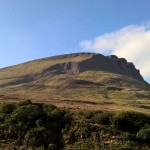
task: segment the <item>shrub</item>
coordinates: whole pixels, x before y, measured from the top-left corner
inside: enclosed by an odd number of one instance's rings
[[[28,148],[30,148],[42,150],[47,149],[51,150],[55,149],[60,149],[64,147],[64,142],[62,133],[62,129],[66,129],[69,124],[71,123],[72,119],[72,117],[69,111],[67,111],[60,109],[53,105],[48,105],[40,103],[36,104],[28,100],[26,101],[15,104],[4,104],[0,109],[0,124],[1,124],[0,128],[1,132],[0,137],[8,139],[13,141],[13,140],[17,141],[18,140],[25,144]]]
[[[48,150],[56,150],[56,146],[53,144],[49,144],[48,146]]]
[[[93,119],[95,123],[106,125],[110,125],[111,123],[112,114],[107,112],[102,112],[104,113],[99,113],[95,115]]]
[[[37,146],[35,147],[42,146],[44,143],[43,138],[43,134],[45,129],[42,127],[36,127],[38,128],[34,128],[27,132],[25,136],[25,140],[24,140],[26,145],[29,146]]]
[[[15,108],[15,104],[9,103],[7,104],[3,104],[1,107],[0,112],[3,113],[8,114],[12,113]]]
[[[150,127],[148,128],[144,128],[139,131],[136,136],[137,136],[137,137],[140,141],[149,142],[150,142]]]
[[[85,119],[90,119],[94,116],[94,112],[90,111],[85,111],[84,114]]]
[[[63,124],[63,128],[65,128],[67,124],[67,128],[68,127],[72,124],[71,123],[73,120],[72,114],[68,111],[64,110]]]
[[[116,114],[113,118],[112,123],[113,121],[113,126],[118,129],[126,132],[135,133],[137,132],[143,127],[147,124],[150,124],[150,116],[144,114],[133,112],[123,112]]]
[[[4,122],[6,115],[7,114],[1,113],[0,114],[0,122]]]
[[[32,104],[31,100],[25,100],[17,103],[19,104],[17,105],[21,105],[20,106]]]
[[[23,122],[25,123],[30,122],[30,124],[32,127],[35,123],[35,119],[36,120],[41,117],[43,117],[43,115],[42,111],[38,106],[34,105],[25,105],[23,106],[17,107],[10,116],[8,120],[9,123],[11,124],[11,123],[13,124],[19,122]]]
[[[135,134],[131,134],[127,132],[122,135],[122,139],[126,141],[136,141],[136,135]]]
[[[44,104],[43,107],[43,111],[47,114],[48,114],[53,110],[57,108],[57,107],[51,104]]]

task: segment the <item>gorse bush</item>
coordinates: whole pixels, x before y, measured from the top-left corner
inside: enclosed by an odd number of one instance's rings
[[[104,112],[99,110],[97,111],[91,111],[83,110],[79,112],[80,117],[84,120],[87,119],[91,121],[93,123],[105,125],[111,125],[111,122],[113,114],[108,112]]]
[[[139,131],[136,136],[137,136],[137,137],[140,141],[149,142],[150,142],[150,127],[146,128],[144,128]]]
[[[26,100],[16,103],[21,106],[22,105],[27,105],[32,104],[31,100]]]
[[[122,139],[125,141],[136,141],[137,139],[136,140],[136,135],[135,134],[131,134],[127,132],[126,132],[122,135]]]
[[[34,128],[27,132],[25,136],[25,140],[24,140],[26,145],[29,146],[36,146],[37,147],[43,145],[44,141],[45,128],[43,127],[36,127],[38,128]]]
[[[38,106],[34,105],[30,105],[32,104],[23,106],[21,106],[16,108],[12,113],[8,119],[9,123],[17,123],[19,120],[19,122],[23,122],[25,123],[29,121],[31,125],[34,125],[35,120],[37,120],[39,118],[43,117],[43,113],[42,108],[41,110]]]
[[[70,112],[69,110],[65,109],[60,109],[53,105],[49,104],[37,103],[33,103],[29,100],[25,100],[27,101],[16,103],[12,103],[4,104],[0,105],[0,134],[1,148],[5,140],[8,144],[11,140],[16,149],[20,146],[24,149],[37,150],[62,150],[66,148],[71,149],[79,149],[86,150],[88,149],[93,150],[98,149],[123,150],[138,150],[140,146],[145,144],[143,150],[149,149],[150,133],[150,116],[144,114],[133,112],[125,112],[113,113],[100,111],[90,111],[86,110],[74,111]],[[110,141],[110,143],[107,142]]]
[[[57,108],[57,107],[51,104],[43,104],[43,111],[47,113],[47,114],[51,113],[51,111]]]
[[[122,113],[117,113],[113,118],[112,122],[114,127],[118,129],[126,132],[135,133],[137,132],[146,125],[149,124],[150,124],[150,116],[144,114],[133,112],[120,112]]]
[[[15,104],[7,103],[9,104],[3,104],[0,109],[0,112],[4,114],[8,114],[12,113],[15,108]]]
[[[98,113],[91,119],[96,123],[106,125],[111,125],[112,115],[111,113],[105,112],[101,112],[103,113]]]
[[[27,147],[32,147],[33,149],[63,149],[64,146],[62,133],[62,129],[64,129],[71,123],[72,119],[71,115],[70,115],[69,111],[59,110],[56,106],[52,105],[33,103],[28,100],[24,102],[15,103],[3,104],[0,109],[0,120],[2,124],[0,127],[3,127],[4,130],[1,129],[3,137],[11,139],[16,140],[20,139],[26,146]],[[51,146],[48,145],[51,144]],[[53,144],[53,148],[52,147]]]

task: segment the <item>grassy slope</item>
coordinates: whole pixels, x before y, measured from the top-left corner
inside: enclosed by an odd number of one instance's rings
[[[78,62],[89,58],[91,57],[90,53],[89,56],[87,53],[87,55],[75,57],[68,58],[54,59],[48,58],[36,60],[25,63],[10,67],[5,68],[0,70],[0,80],[2,81],[4,79],[14,78],[27,75],[31,75],[36,73],[40,73],[43,70],[49,67],[58,63],[61,63],[73,61]]]
[[[144,83],[137,80],[131,77],[102,71],[87,71],[77,75],[61,74],[50,77],[43,77],[29,83],[14,85],[0,88],[0,93],[8,95],[8,93],[12,95],[16,94],[21,96],[23,98],[31,98],[36,101],[43,101],[50,102],[58,106],[63,107],[67,107],[75,109],[101,109],[113,111],[124,110],[131,110],[133,109],[141,112],[150,113],[150,101],[149,103],[150,95],[150,87]],[[78,62],[86,59],[91,57],[91,55],[83,55],[83,56],[61,59],[47,59],[37,60],[15,66],[6,68],[0,70],[0,84],[5,83],[19,79],[21,76],[30,75],[42,72],[42,70],[47,68],[54,64],[72,61],[76,61]],[[90,81],[92,84],[80,84],[73,81],[83,80]]]

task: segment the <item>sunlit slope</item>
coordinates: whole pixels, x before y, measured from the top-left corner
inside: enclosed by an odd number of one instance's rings
[[[85,53],[84,56],[82,52],[81,54],[77,54],[63,55],[50,57],[36,60],[20,64],[16,65],[17,66],[12,66],[2,69],[0,69],[0,80],[7,79],[17,78],[28,75],[33,75],[39,73],[40,73],[44,70],[56,64],[66,63],[71,61],[75,62],[79,62],[89,58],[93,55],[90,53]]]
[[[97,67],[98,62],[95,63],[95,58],[91,61],[95,55],[90,53],[81,53],[75,54],[65,55],[41,59],[10,67],[6,68],[0,70],[0,93],[2,94],[21,95],[22,98],[32,98],[35,100],[40,101],[51,102],[57,105],[65,107],[73,107],[77,105],[77,108],[84,107],[88,103],[88,108],[93,105],[94,108],[98,108],[101,104],[103,109],[107,105],[106,109],[108,108],[113,110],[126,109],[130,109],[133,107],[138,110],[148,112],[150,108],[150,88],[149,84],[144,81],[141,76],[134,75],[134,68],[132,69],[133,75],[128,73],[124,69],[125,74],[121,72],[116,72],[112,70],[109,71],[109,67],[104,64],[102,64],[102,69]],[[105,65],[108,68],[105,69]],[[121,66],[120,68],[126,68]]]

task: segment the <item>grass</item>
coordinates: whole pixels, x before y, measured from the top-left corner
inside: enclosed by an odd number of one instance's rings
[[[0,70],[0,79],[5,78],[3,79],[7,78],[11,78],[15,77],[28,75],[32,74],[39,73],[43,70],[53,65],[60,63],[64,63],[64,62],[66,63],[72,61],[77,62],[87,59],[91,57],[91,55],[86,55],[82,56],[74,57],[62,59],[53,59],[49,58],[45,59],[37,60],[25,63],[10,67],[6,68]]]
[[[145,91],[145,89],[142,89],[143,83],[141,83],[141,89],[137,88],[134,84],[130,86],[129,87],[130,82],[128,83],[122,81],[122,83],[117,82],[112,85],[108,80],[113,77],[114,78],[121,78],[121,76],[119,75],[111,74],[104,72],[96,72],[90,71],[77,75],[69,75],[65,74],[61,75],[57,75],[53,77],[49,78],[43,79],[42,84],[46,86],[46,89],[35,89],[34,86],[41,84],[41,81],[37,81],[32,83],[34,85],[28,85],[28,88],[24,88],[26,84],[23,84],[15,86],[11,86],[1,90],[7,93],[8,90],[11,95],[15,94],[20,95],[27,98],[31,98],[35,101],[39,101],[51,102],[56,105],[60,107],[67,107],[73,109],[93,109],[91,110],[97,109],[108,110],[110,111],[133,110],[140,112],[144,112],[150,114],[150,110],[145,108],[150,106],[149,102],[148,104],[148,99],[143,97],[139,97],[139,98],[134,95],[139,94],[149,94],[150,92],[149,91]],[[60,87],[65,84],[66,84],[67,81],[72,79],[85,79],[86,77],[86,80],[94,82],[103,84],[103,86],[87,85],[77,85],[77,87],[71,88],[70,87],[64,88],[58,88],[56,87]],[[116,90],[107,90],[108,87],[116,87],[120,86],[117,84],[121,84],[121,86],[123,90],[120,91]],[[140,102],[140,105],[135,104],[135,102]],[[102,78],[98,78],[101,74]],[[91,77],[93,74],[93,78]],[[129,81],[131,80],[133,79],[129,79]],[[134,81],[135,83],[138,81]],[[139,106],[141,105],[142,107]]]
[[[78,74],[58,74],[51,76],[42,76],[29,83],[23,83],[0,87],[0,94],[5,94],[3,95],[9,96],[8,101],[17,101],[18,99],[13,98],[14,96],[23,99],[27,99],[29,98],[35,101],[41,102],[40,101],[48,103],[50,102],[60,107],[67,107],[71,109],[87,109],[96,110],[100,109],[112,111],[131,110],[133,109],[137,111],[146,113],[150,114],[150,102],[149,104],[150,96],[150,87],[143,82],[139,81],[132,77],[103,71],[93,71],[89,70]],[[89,58],[93,55],[90,54],[75,57],[54,59],[49,58],[37,60],[0,70],[0,85],[7,84],[22,79],[21,76],[30,75],[42,72],[44,69],[48,68],[52,65],[59,63],[69,62],[72,61],[79,62]],[[79,80],[88,81],[90,84],[82,84],[74,82]]]

